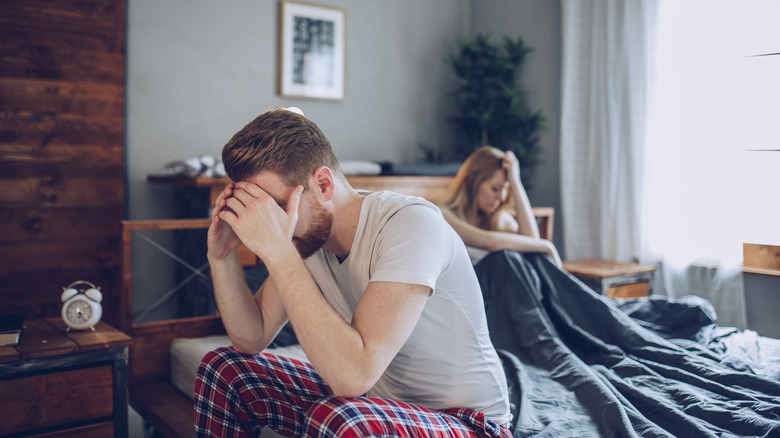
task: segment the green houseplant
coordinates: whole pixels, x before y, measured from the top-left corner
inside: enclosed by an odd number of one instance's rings
[[[519,72],[526,55],[531,51],[519,36],[516,40],[505,37],[501,43],[492,42],[489,34],[478,34],[471,38],[460,40],[458,51],[448,59],[460,84],[450,95],[455,107],[455,115],[450,119],[456,128],[459,140],[453,152],[457,159],[463,159],[479,146],[487,144],[515,153],[520,163],[523,184],[528,184],[533,168],[540,163],[540,153],[539,134],[543,127],[544,118],[540,110],[530,110],[527,103],[527,94],[518,82]]]

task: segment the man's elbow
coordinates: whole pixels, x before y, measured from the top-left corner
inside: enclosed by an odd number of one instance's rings
[[[345,376],[339,376],[332,382],[328,382],[329,385],[334,395],[338,397],[347,398],[355,398],[360,397],[366,394],[376,382],[376,379],[371,380],[365,379],[355,376],[343,375]]]
[[[263,351],[265,347],[259,342],[253,340],[241,339],[235,339],[231,337],[231,342],[234,349],[239,352],[243,354],[251,355],[255,355]]]
[[[367,393],[370,388],[370,386],[360,384],[356,382],[345,382],[342,384],[329,385],[334,395],[338,397],[350,399],[360,397]]]

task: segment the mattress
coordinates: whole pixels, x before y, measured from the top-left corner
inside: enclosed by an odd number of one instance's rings
[[[202,359],[206,353],[217,348],[231,345],[229,337],[225,335],[216,335],[199,338],[179,338],[173,340],[171,348],[171,381],[174,386],[189,397],[193,397],[197,371]],[[267,352],[308,362],[307,358],[299,344],[266,349]]]

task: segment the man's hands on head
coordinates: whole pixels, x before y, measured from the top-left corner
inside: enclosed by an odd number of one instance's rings
[[[208,230],[207,240],[208,248],[207,254],[209,259],[213,261],[221,261],[235,254],[241,242],[229,224],[220,217],[221,213],[229,210],[225,200],[233,196],[234,184],[230,183],[221,193],[216,200],[214,209],[212,211],[212,222]]]
[[[228,186],[218,198],[212,215],[213,219],[209,234],[209,253],[219,260],[219,255],[224,255],[225,251],[234,252],[241,242],[263,260],[268,261],[275,255],[285,253],[289,250],[296,251],[291,241],[298,219],[298,212],[303,186],[297,186],[290,191],[288,199],[278,202],[270,194],[254,183],[243,181]],[[235,242],[229,238],[231,233],[238,242],[233,245],[223,244]],[[228,228],[230,232],[222,230],[222,228]],[[212,228],[215,233],[212,241]]]
[[[212,221],[208,231],[208,256],[210,264],[215,296],[222,320],[233,345],[240,351],[253,354],[258,352],[267,346],[287,319],[282,306],[273,304],[279,301],[271,282],[265,282],[258,292],[250,291],[245,280],[243,269],[238,259],[237,250],[242,241],[231,222],[236,223],[240,214],[227,205],[239,190],[236,184],[230,183],[217,198],[212,214]]]

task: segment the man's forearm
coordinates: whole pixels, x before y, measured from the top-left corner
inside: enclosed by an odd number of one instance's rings
[[[336,393],[344,395],[351,391],[345,387],[356,383],[365,370],[364,346],[360,334],[336,312],[323,296],[307,268],[294,250],[287,254],[277,254],[279,258],[266,261],[266,266],[298,339],[311,363]]]
[[[260,344],[263,334],[263,321],[261,312],[253,296],[246,283],[243,270],[236,254],[222,260],[209,259],[216,303],[225,327],[234,347],[240,351],[251,353],[259,352],[265,346]]]

